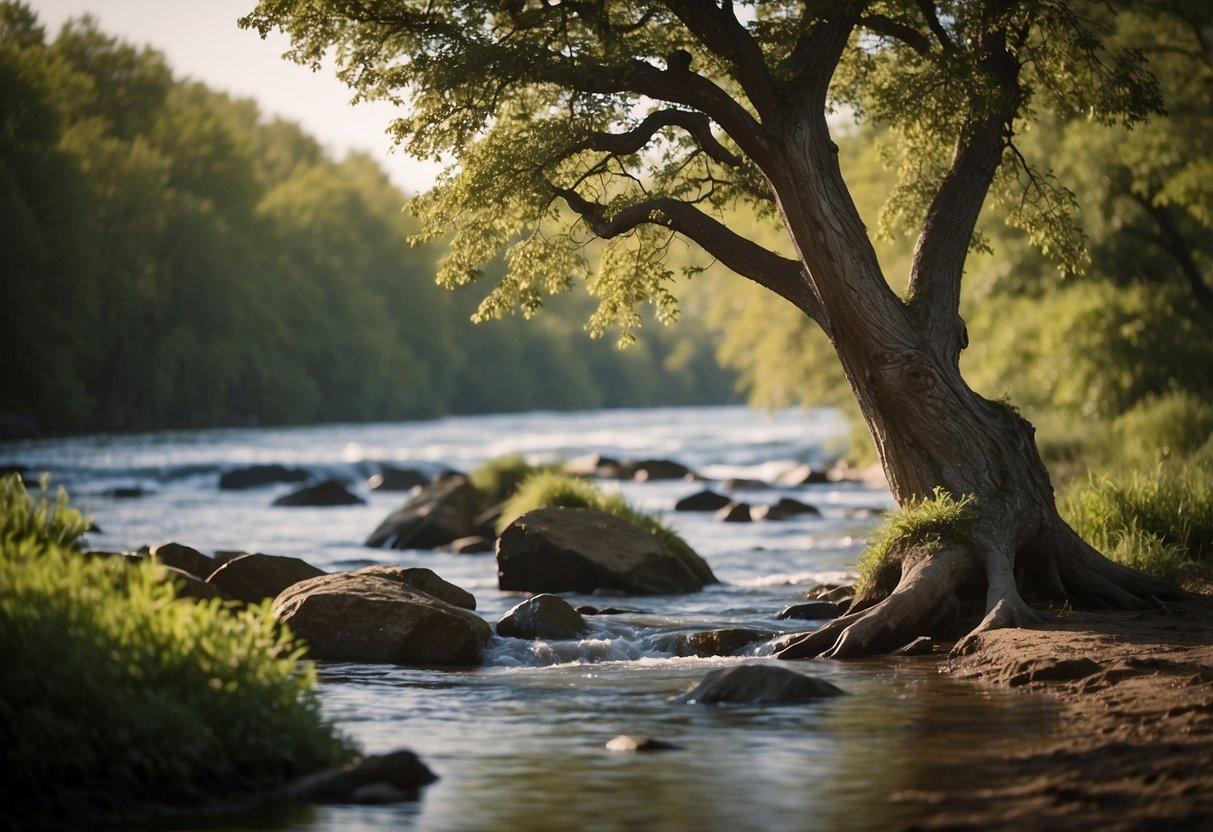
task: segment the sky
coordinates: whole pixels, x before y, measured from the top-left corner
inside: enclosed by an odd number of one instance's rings
[[[352,149],[367,152],[381,163],[394,183],[406,192],[424,191],[431,183],[439,168],[433,163],[413,160],[392,148],[386,130],[396,111],[381,101],[350,106],[351,91],[335,78],[332,70],[315,73],[280,57],[290,44],[285,36],[276,33],[263,41],[257,32],[239,29],[235,21],[255,7],[255,0],[26,0],[47,30],[47,38],[53,38],[66,20],[91,13],[103,32],[139,46],[149,46],[164,53],[176,77],[200,80],[212,88],[238,97],[255,99],[263,113],[298,122],[338,160]]]

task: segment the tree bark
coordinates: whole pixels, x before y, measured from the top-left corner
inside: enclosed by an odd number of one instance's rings
[[[913,302],[904,302],[891,292],[843,180],[828,141],[810,134],[786,145],[792,149],[769,168],[786,226],[806,266],[812,292],[875,444],[895,499],[902,507],[926,498],[940,487],[957,499],[970,495],[977,518],[971,530],[947,540],[935,555],[911,541],[900,552],[900,581],[887,597],[859,597],[851,614],[781,648],[780,658],[858,655],[892,649],[940,628],[940,620],[956,610],[975,609],[973,632],[996,627],[1029,625],[1041,617],[1023,601],[1024,594],[1087,606],[1127,607],[1178,594],[1175,585],[1113,564],[1081,540],[1058,515],[1049,476],[1036,450],[1033,427],[1008,405],[987,400],[968,387],[959,370],[953,329],[917,325]]]

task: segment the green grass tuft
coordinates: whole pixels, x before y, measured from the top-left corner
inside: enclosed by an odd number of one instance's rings
[[[10,791],[5,811],[13,814],[123,811],[144,802],[185,803],[279,785],[288,778],[348,759],[353,749],[322,715],[311,664],[303,662],[290,634],[273,619],[268,604],[241,610],[215,601],[197,603],[177,597],[160,564],[81,554],[73,545],[87,523],[61,493],[55,501],[30,496],[17,476],[0,480],[0,662],[5,678],[0,690],[0,746],[4,747],[3,780]]]
[[[860,556],[857,566],[858,578],[856,585],[856,592],[869,594],[872,590],[886,595],[893,587],[884,585],[900,574],[894,556],[895,550],[910,544],[923,546],[930,550],[938,549],[944,535],[963,535],[966,527],[975,519],[972,495],[967,495],[958,500],[945,490],[937,487],[931,497],[904,507],[889,517],[877,530]]]
[[[509,498],[527,478],[540,471],[552,470],[551,466],[536,466],[531,464],[520,454],[509,454],[488,460],[469,474],[469,480],[490,506]]]

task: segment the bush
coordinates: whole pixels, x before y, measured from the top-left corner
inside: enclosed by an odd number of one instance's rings
[[[1107,474],[1089,477],[1087,481],[1067,489],[1059,502],[1060,512],[1080,535],[1113,559],[1143,571],[1174,576],[1186,561],[1213,560],[1213,464],[1207,459],[1196,458],[1160,467],[1150,476],[1135,471],[1116,478]]]
[[[154,562],[82,554],[73,544],[88,522],[67,505],[66,496],[32,498],[16,475],[0,480],[0,663],[5,677],[0,692],[0,744],[4,749],[5,810],[16,815],[51,812],[106,812],[149,801],[179,803],[269,786],[348,758],[353,749],[321,715],[313,666],[302,662],[291,637],[272,617],[267,604],[242,610],[216,601],[198,603],[178,598],[162,567]]]
[[[1111,445],[1106,455],[1118,464],[1151,467],[1162,462],[1187,459],[1200,450],[1213,436],[1213,404],[1183,391],[1147,398],[1114,420],[1110,429]]]
[[[542,471],[527,478],[506,502],[496,528],[499,534],[517,518],[530,511],[545,507],[588,508],[610,514],[647,530],[672,551],[694,554],[693,551],[679,535],[655,517],[636,510],[618,493],[607,494],[592,483],[560,472]]]

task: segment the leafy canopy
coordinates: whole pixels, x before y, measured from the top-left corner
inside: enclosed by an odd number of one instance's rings
[[[826,327],[803,283],[814,276],[813,251],[786,258],[734,232],[721,219],[730,207],[775,220],[793,195],[777,188],[784,150],[800,142],[828,145],[827,115],[880,121],[894,132],[900,175],[886,214],[887,223],[923,224],[919,247],[930,266],[932,227],[967,240],[990,184],[1006,202],[1008,218],[1069,267],[1081,262],[1082,249],[1069,192],[1014,150],[1017,130],[1042,109],[1088,115],[1106,123],[1132,123],[1160,108],[1157,88],[1136,51],[1108,47],[1109,4],[1045,0],[966,2],[706,2],[699,0],[433,2],[416,0],[262,0],[241,25],[290,34],[293,60],[318,68],[330,54],[357,99],[387,99],[403,107],[393,134],[410,154],[452,161],[436,188],[416,204],[426,239],[452,235],[438,279],[449,286],[473,281],[493,256],[505,250],[510,269],[483,302],[477,317],[496,317],[515,309],[531,316],[549,296],[583,278],[600,303],[588,326],[595,335],[616,324],[628,340],[644,301],[665,321],[676,315],[668,255],[678,234],[690,239],[729,267],[794,302]],[[949,195],[970,173],[979,180],[976,203]]]

